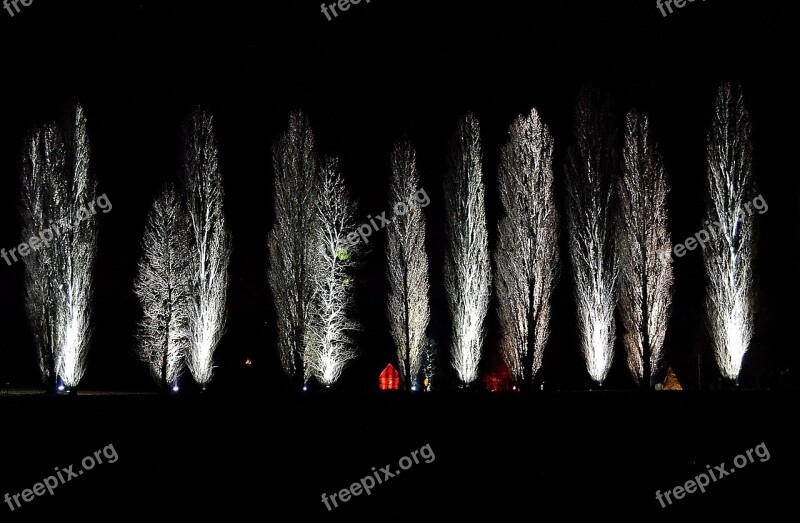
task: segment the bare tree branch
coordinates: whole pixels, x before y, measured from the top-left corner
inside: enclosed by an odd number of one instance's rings
[[[25,239],[44,236],[39,234],[49,230],[52,241],[37,248],[31,239],[32,250],[26,259],[26,307],[37,348],[40,372],[43,382],[56,386],[58,379],[68,388],[77,386],[85,371],[87,353],[91,336],[91,300],[93,292],[93,272],[97,241],[96,222],[90,218],[96,194],[96,184],[89,170],[90,153],[86,131],[86,119],[82,106],[77,106],[62,135],[53,123],[35,131],[29,139],[23,158],[21,200],[22,234]]]
[[[289,129],[273,145],[273,162],[275,174],[274,195],[275,223],[269,235],[269,250],[270,256],[268,276],[277,315],[278,347],[281,362],[285,373],[299,381],[304,380],[309,375],[304,363],[304,352],[314,289],[314,284],[309,273],[312,260],[316,253],[314,242],[317,216],[315,210],[319,183],[313,131],[307,118],[301,111],[290,114]]]
[[[673,278],[670,256],[672,248],[667,225],[667,206],[668,181],[661,157],[651,136],[648,117],[634,112],[627,114],[622,175],[618,181],[619,206],[617,236],[620,261],[619,296],[620,315],[626,331],[624,337],[628,367],[636,382],[646,388],[654,386],[660,367],[672,300]]]
[[[753,334],[755,303],[753,265],[755,252],[754,217],[744,207],[755,191],[752,169],[751,125],[740,86],[723,84],[718,89],[711,131],[708,133],[707,160],[708,205],[706,219],[714,237],[704,250],[704,261],[708,282],[706,305],[707,320],[717,363],[724,378],[738,381],[743,359]]]
[[[532,109],[529,115],[518,117],[509,129],[509,140],[502,149],[499,172],[499,191],[505,214],[498,225],[498,241],[494,257],[496,270],[496,289],[501,336],[501,353],[515,383],[530,386],[541,365],[543,352],[549,335],[550,299],[559,275],[558,236],[559,217],[555,206],[552,163],[553,139],[536,110]]]
[[[416,164],[416,152],[406,139],[394,146],[391,159],[392,173],[389,195],[390,201],[407,206],[406,214],[395,212],[392,226],[388,228],[387,262],[390,291],[387,310],[392,336],[396,345],[401,379],[405,389],[416,388],[425,349],[428,343],[426,331],[430,318],[428,270],[428,258],[425,249],[425,219],[422,207],[409,202],[419,187],[419,175]]]
[[[186,123],[184,131],[185,147],[182,177],[190,234],[190,248],[189,255],[191,299],[189,314],[191,340],[187,354],[187,365],[195,381],[204,387],[211,381],[213,373],[213,355],[224,332],[226,323],[226,301],[228,285],[228,266],[231,250],[231,241],[223,211],[224,193],[221,173],[218,164],[218,151],[211,114],[199,108],[193,111]]]
[[[176,386],[185,364],[185,358],[190,349],[191,337],[189,318],[191,273],[189,264],[190,248],[190,229],[184,205],[172,185],[168,185],[158,196],[150,213],[142,244],[143,256],[139,263],[135,291],[143,311],[143,318],[139,324],[137,353],[141,361],[148,364],[153,378],[164,390]]]
[[[570,238],[570,253],[572,262],[581,346],[588,372],[593,380],[602,386],[612,362],[614,345],[617,268],[612,227],[612,190],[616,167],[614,130],[607,102],[592,90],[584,89],[580,95],[575,118],[575,142],[568,151],[566,171],[567,177],[567,221]]]
[[[310,319],[305,350],[305,363],[309,373],[317,378],[322,385],[329,386],[337,381],[347,363],[357,355],[350,333],[358,328],[357,322],[352,318],[355,258],[359,249],[358,244],[352,245],[346,241],[347,236],[356,227],[353,201],[349,197],[335,159],[325,159],[320,168],[320,184],[316,209],[318,226],[315,232],[314,238],[317,249],[312,260],[311,274],[314,287]]]
[[[452,363],[463,385],[469,385],[477,379],[485,330],[484,324],[490,298],[491,286],[491,270],[489,258],[487,228],[485,212],[485,189],[482,181],[480,128],[477,119],[469,113],[459,124],[452,142],[449,157],[449,172],[445,182],[445,199],[447,244],[445,258],[445,288],[452,322],[451,349]]]

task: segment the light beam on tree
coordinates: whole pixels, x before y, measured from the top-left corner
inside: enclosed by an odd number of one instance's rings
[[[485,331],[485,317],[487,313],[491,289],[491,271],[488,248],[488,240],[485,210],[485,191],[482,179],[482,155],[479,122],[471,113],[460,121],[450,147],[448,175],[445,180],[446,243],[445,264],[445,287],[451,320],[451,361],[463,386],[472,384],[477,378]]]
[[[59,380],[69,389],[77,386],[85,371],[87,353],[90,345],[94,264],[97,245],[97,221],[87,214],[96,197],[96,184],[89,168],[90,153],[86,130],[86,119],[82,106],[77,106],[62,131],[53,123],[34,131],[27,141],[23,155],[21,194],[22,236],[26,240],[49,230],[53,239],[31,250],[25,260],[26,309],[37,349],[40,374],[43,382],[57,389]]]
[[[550,299],[559,274],[558,239],[559,218],[555,205],[552,168],[553,138],[534,108],[528,115],[519,116],[509,128],[509,137],[501,152],[499,175],[499,191],[505,214],[498,226],[498,241],[494,256],[496,273],[495,281],[501,337],[500,350],[512,378],[517,385],[532,386],[533,380],[542,363],[543,353],[549,335]]]
[[[720,86],[717,93],[711,129],[708,134],[707,149],[707,170],[708,202],[705,222],[711,229],[713,237],[703,250],[707,284],[706,315],[716,360],[723,377],[738,382],[744,355],[747,351],[753,334],[755,305],[753,265],[755,252],[754,217],[744,209],[755,192],[752,168],[751,126],[741,88],[727,83]]]
[[[614,130],[607,104],[596,92],[585,88],[581,93],[575,115],[575,141],[568,151],[566,170],[567,190],[567,223],[574,281],[574,293],[577,304],[578,329],[585,363],[590,376],[601,387],[612,363],[615,335],[615,321],[617,266],[615,254],[612,218],[612,188],[616,168]]]

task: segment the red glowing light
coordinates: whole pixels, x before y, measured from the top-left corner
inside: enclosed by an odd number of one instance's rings
[[[380,390],[399,390],[399,374],[390,363],[383,371],[380,375],[379,382]]]

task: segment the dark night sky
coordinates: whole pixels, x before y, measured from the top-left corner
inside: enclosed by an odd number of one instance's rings
[[[670,222],[673,241],[680,242],[700,229],[704,194],[704,145],[715,87],[722,80],[741,81],[753,122],[757,181],[770,210],[760,218],[759,286],[762,297],[758,327],[743,373],[745,382],[798,361],[790,335],[796,324],[798,208],[796,105],[797,85],[791,35],[795,32],[788,3],[717,0],[691,3],[664,19],[652,2],[476,2],[385,0],[362,3],[328,23],[313,0],[273,2],[103,1],[60,2],[37,0],[13,18],[0,10],[0,46],[3,50],[0,129],[0,248],[19,244],[18,192],[21,139],[33,125],[58,118],[76,100],[85,105],[93,154],[91,167],[114,209],[100,219],[94,342],[82,387],[154,391],[146,367],[133,359],[133,334],[139,308],[131,290],[147,211],[161,184],[175,176],[180,160],[180,124],[193,105],[204,104],[215,114],[227,195],[227,212],[234,237],[229,329],[218,352],[218,387],[232,387],[252,379],[269,388],[283,387],[274,346],[273,313],[266,278],[266,236],[273,218],[271,144],[287,124],[289,110],[302,107],[310,114],[321,152],[337,156],[364,218],[386,209],[391,143],[407,133],[419,150],[422,184],[432,199],[427,209],[433,314],[431,332],[446,348],[447,320],[441,283],[443,221],[442,188],[446,146],[459,116],[472,109],[482,123],[490,237],[499,214],[496,181],[497,156],[513,117],[535,105],[555,134],[558,205],[563,212],[563,162],[578,88],[591,83],[611,93],[620,115],[633,106],[649,114],[671,178]],[[358,304],[364,325],[360,358],[343,374],[343,387],[371,387],[393,352],[383,311],[387,293],[384,269],[385,234],[378,233],[361,275]],[[701,352],[710,364],[702,325],[703,271],[698,251],[677,260],[675,309],[667,338],[667,358],[688,384],[694,379],[694,353]],[[38,381],[34,352],[23,308],[23,266],[0,263],[0,319],[5,337],[0,344],[0,382],[33,387]],[[554,298],[553,333],[545,357],[545,380],[567,388],[589,386],[577,345],[568,261],[562,248],[563,272]],[[628,388],[632,384],[618,351],[608,385]],[[487,346],[491,350],[495,311],[491,310]],[[256,368],[244,369],[245,356],[254,357]]]

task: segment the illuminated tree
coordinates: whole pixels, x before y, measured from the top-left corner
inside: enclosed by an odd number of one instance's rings
[[[499,191],[505,214],[498,225],[498,241],[494,257],[496,270],[495,280],[501,336],[500,347],[501,353],[515,383],[530,387],[537,372],[541,366],[543,352],[549,334],[550,298],[559,274],[558,241],[558,215],[555,205],[552,168],[553,138],[534,108],[529,115],[518,117],[509,129],[509,140],[502,149],[499,172]]]
[[[485,331],[484,323],[490,298],[491,277],[485,209],[481,162],[482,158],[479,123],[473,115],[469,114],[459,123],[451,145],[449,159],[449,172],[445,182],[446,242],[445,265],[445,287],[451,319],[451,359],[462,385],[468,385],[476,381]]]
[[[397,202],[392,226],[387,229],[388,241],[387,253],[390,290],[388,305],[388,316],[400,366],[401,381],[407,389],[416,388],[425,347],[427,343],[426,332],[430,316],[428,296],[428,259],[425,249],[425,218],[421,207],[408,202],[419,189],[419,175],[416,164],[416,152],[407,140],[395,145],[391,158],[392,172],[389,195],[391,202]]]
[[[191,301],[189,294],[190,275],[189,258],[190,230],[184,206],[173,187],[169,184],[157,198],[150,213],[142,244],[143,254],[138,266],[138,275],[135,285],[135,291],[143,311],[143,318],[139,324],[137,354],[142,361],[148,364],[153,378],[165,389],[176,386],[184,367],[186,355],[189,351],[191,338],[189,319],[189,308]]]
[[[708,134],[707,157],[707,180],[709,189],[706,221],[714,237],[703,249],[705,269],[708,278],[706,308],[707,320],[717,363],[724,377],[737,382],[744,355],[748,349],[753,332],[755,297],[753,281],[754,237],[754,217],[744,209],[755,191],[752,170],[751,125],[740,86],[722,85],[718,88],[711,130]]]
[[[629,369],[636,382],[646,388],[654,387],[662,358],[664,340],[671,308],[673,277],[670,256],[672,248],[667,225],[667,207],[668,181],[661,157],[651,136],[648,117],[632,112],[627,114],[622,175],[618,181],[619,208],[617,234],[619,258],[619,311],[625,330],[624,341]]]
[[[190,291],[191,301],[188,311],[190,330],[190,341],[186,357],[187,365],[195,381],[204,388],[211,381],[213,373],[213,355],[224,332],[226,321],[226,300],[228,284],[228,266],[231,250],[230,235],[227,229],[223,207],[224,193],[221,174],[218,164],[218,149],[214,133],[212,116],[205,110],[195,109],[187,120],[184,131],[185,151],[183,162],[182,179],[186,205],[190,239],[189,251]]]
[[[67,389],[77,386],[85,371],[86,356],[90,343],[93,282],[92,274],[96,252],[97,235],[96,222],[89,217],[93,214],[97,186],[89,170],[90,151],[86,131],[86,119],[82,106],[77,106],[63,133],[52,123],[33,132],[27,142],[23,156],[21,200],[22,237],[32,248],[25,258],[26,308],[37,350],[40,373],[43,382],[57,388],[59,379]]]
[[[615,256],[612,216],[612,191],[615,168],[615,141],[608,103],[594,91],[585,88],[581,93],[575,115],[575,143],[569,148],[566,167],[567,195],[567,222],[570,239],[569,244],[575,287],[575,298],[577,303],[578,327],[584,359],[591,378],[601,387],[611,365],[614,347],[617,268]]]
[[[277,315],[278,349],[284,373],[302,383],[308,375],[304,362],[304,348],[307,335],[314,285],[310,276],[311,262],[316,254],[315,235],[317,215],[314,211],[317,204],[318,175],[313,132],[306,116],[301,111],[290,114],[289,129],[273,145],[275,223],[269,235],[269,250],[270,256],[268,276]]]
[[[346,241],[347,235],[355,229],[354,204],[348,194],[338,170],[338,162],[334,159],[326,159],[321,163],[318,198],[316,207],[317,225],[313,232],[316,249],[311,260],[310,274],[313,284],[313,292],[305,352],[305,365],[311,375],[315,376],[322,385],[329,386],[337,381],[347,363],[357,355],[350,333],[358,328],[358,324],[352,318],[355,258],[358,253],[358,244],[352,246]]]

